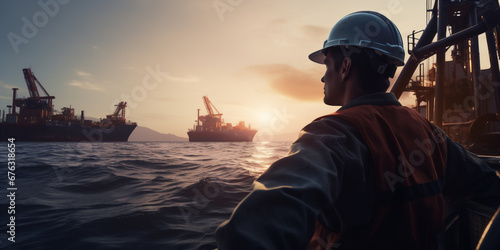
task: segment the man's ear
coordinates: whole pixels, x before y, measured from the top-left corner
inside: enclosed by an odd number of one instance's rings
[[[340,71],[342,79],[342,80],[346,80],[349,75],[350,75],[352,70],[351,69],[351,65],[352,61],[349,57],[345,57],[342,62],[341,69],[340,67]]]

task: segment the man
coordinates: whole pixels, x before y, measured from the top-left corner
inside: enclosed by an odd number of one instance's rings
[[[337,112],[317,119],[306,126],[291,147],[289,155],[275,162],[254,183],[253,190],[237,207],[229,220],[220,225],[215,234],[219,249],[340,249],[438,249],[437,235],[444,231],[445,205],[467,196],[493,195],[500,193],[500,181],[495,172],[475,156],[448,138],[445,134],[414,111],[401,105],[392,93],[385,93],[390,84],[388,78],[393,76],[397,66],[403,65],[404,51],[400,33],[391,21],[379,13],[364,11],[350,14],[340,20],[332,29],[322,49],[312,53],[309,57],[312,61],[327,65],[324,78],[324,104],[342,106]]]

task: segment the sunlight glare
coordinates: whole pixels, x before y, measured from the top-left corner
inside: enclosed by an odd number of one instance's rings
[[[259,116],[259,120],[262,124],[266,124],[269,123],[270,120],[272,116],[268,111],[263,111],[265,112],[261,112]]]

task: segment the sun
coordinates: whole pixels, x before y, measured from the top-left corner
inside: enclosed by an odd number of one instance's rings
[[[270,112],[266,111],[263,111],[259,113],[259,120],[261,124],[268,124],[272,117],[272,114]]]

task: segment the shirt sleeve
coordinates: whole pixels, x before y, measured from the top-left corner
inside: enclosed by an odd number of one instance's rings
[[[448,204],[465,199],[476,199],[500,197],[500,179],[498,173],[476,155],[468,151],[461,145],[453,141],[447,137],[445,137],[447,146],[447,160],[443,185],[443,194]]]
[[[251,192],[235,209],[230,219],[219,226],[215,234],[219,249],[305,249],[314,233],[316,223],[323,207],[330,207],[335,203],[340,191],[344,169],[349,157],[355,157],[363,147],[362,144],[354,134],[353,128],[333,119],[324,119],[312,123],[304,128],[298,140],[292,144],[289,155],[273,163],[266,172],[255,181]]]

